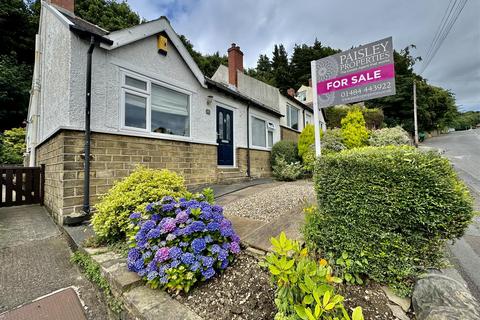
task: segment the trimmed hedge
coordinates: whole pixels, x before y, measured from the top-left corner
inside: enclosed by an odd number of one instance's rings
[[[298,148],[296,143],[291,141],[281,140],[274,144],[271,151],[271,159],[270,159],[272,167],[276,165],[276,159],[282,156],[287,163],[294,163],[300,160],[298,153]]]
[[[390,285],[400,293],[407,294],[412,284],[412,279],[427,268],[438,266],[443,256],[443,246],[447,240],[461,237],[473,217],[472,200],[465,186],[458,178],[448,160],[433,152],[427,153],[421,152],[411,147],[390,147],[368,147],[344,151],[327,155],[318,160],[315,167],[315,186],[319,204],[319,212],[307,214],[307,221],[304,231],[306,243],[326,256],[331,254],[335,258],[340,258],[344,252],[354,261],[362,261],[365,257],[369,263],[355,264],[349,268],[349,272],[367,275],[376,281]]]

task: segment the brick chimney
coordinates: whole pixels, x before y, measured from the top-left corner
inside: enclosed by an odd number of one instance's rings
[[[287,94],[292,97],[294,97],[296,92],[295,89],[291,88],[287,89]]]
[[[228,59],[229,79],[229,83],[237,87],[237,70],[243,72],[243,54],[238,45],[237,47],[235,43],[232,43],[232,45],[228,50]]]
[[[312,87],[312,80],[313,79],[309,78],[309,87]]]
[[[52,4],[62,8],[73,13],[74,11],[74,7],[75,1],[73,0],[48,0],[48,2]]]

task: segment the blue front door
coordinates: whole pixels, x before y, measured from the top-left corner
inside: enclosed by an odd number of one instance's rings
[[[216,118],[217,128],[217,141],[218,145],[217,156],[217,164],[224,166],[233,166],[233,128],[233,111],[217,106],[217,114]]]

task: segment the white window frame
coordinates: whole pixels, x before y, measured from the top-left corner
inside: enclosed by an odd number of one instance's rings
[[[299,131],[300,129],[300,109],[292,105],[287,103],[287,127],[292,128],[290,129],[295,130]],[[294,129],[291,124],[291,120],[289,108],[291,108],[297,110],[297,129]]]
[[[153,136],[167,138],[173,138],[183,140],[192,140],[192,116],[191,112],[192,108],[192,92],[164,82],[147,77],[131,72],[122,70],[121,75],[121,86],[120,91],[121,95],[120,102],[120,126],[121,130],[140,132],[148,134]],[[151,131],[151,96],[152,84],[157,85],[172,90],[181,94],[187,95],[188,99],[188,123],[189,121],[188,136],[160,133]],[[125,93],[147,98],[146,113],[146,129],[127,126],[125,124]],[[141,89],[127,85],[126,80],[127,76],[138,80],[146,82],[146,90]]]
[[[307,124],[311,124],[315,123],[313,121],[313,115],[304,111],[305,113],[305,121],[304,126],[306,126]],[[307,117],[310,117],[310,121],[307,121]]]
[[[251,114],[253,115],[250,115],[250,126],[249,130],[250,134],[250,146],[256,149],[265,150],[271,150],[273,145],[274,143],[275,145],[275,132],[276,128],[275,124],[271,121],[263,117],[259,116],[255,114]],[[254,145],[253,142],[253,128],[252,124],[253,122],[253,118],[264,122],[265,124],[265,147],[261,146]],[[269,146],[268,135],[269,131],[273,133],[273,137],[272,146]],[[269,124],[273,124],[274,128],[269,128]]]

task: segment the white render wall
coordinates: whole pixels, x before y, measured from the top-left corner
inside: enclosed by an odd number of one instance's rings
[[[170,44],[167,56],[157,54],[156,36],[153,36],[110,51],[97,47],[93,51],[92,80],[91,125],[92,131],[186,141],[199,143],[216,144],[216,104],[234,110],[234,147],[247,147],[247,133],[246,104],[217,91],[203,88],[190,70],[175,48]],[[124,72],[145,77],[157,83],[175,87],[191,94],[190,116],[191,120],[190,137],[179,137],[132,130],[122,128],[121,109],[121,86]],[[64,55],[69,58],[70,66],[58,65],[49,60],[49,66],[60,66],[64,72],[61,77],[50,77],[41,81],[58,91],[58,97],[49,90],[48,95],[55,99],[61,99],[61,103],[56,103],[57,109],[47,108],[48,117],[48,126],[43,124],[44,129],[39,139],[40,143],[59,128],[83,129],[85,116],[85,96],[87,51],[90,43],[69,31],[67,26],[60,26],[60,31],[69,36],[63,40],[64,52],[71,52],[72,56]],[[274,142],[280,140],[279,119],[252,107],[251,112],[262,118],[275,124],[277,128],[274,134]],[[206,98],[211,95],[215,98],[209,106]],[[58,21],[56,16],[48,22]],[[52,47],[48,47],[46,51],[53,52]],[[208,108],[211,114],[206,114]]]
[[[46,9],[42,4],[41,17],[41,22],[39,31],[41,44],[40,45],[41,56],[40,61],[40,79],[41,83],[39,105],[38,111],[40,115],[39,132],[39,142],[53,133],[60,124],[68,126],[69,122],[68,112],[69,112],[68,98],[70,90],[69,75],[71,55],[70,44],[71,33],[66,22],[59,19],[51,9]]]

